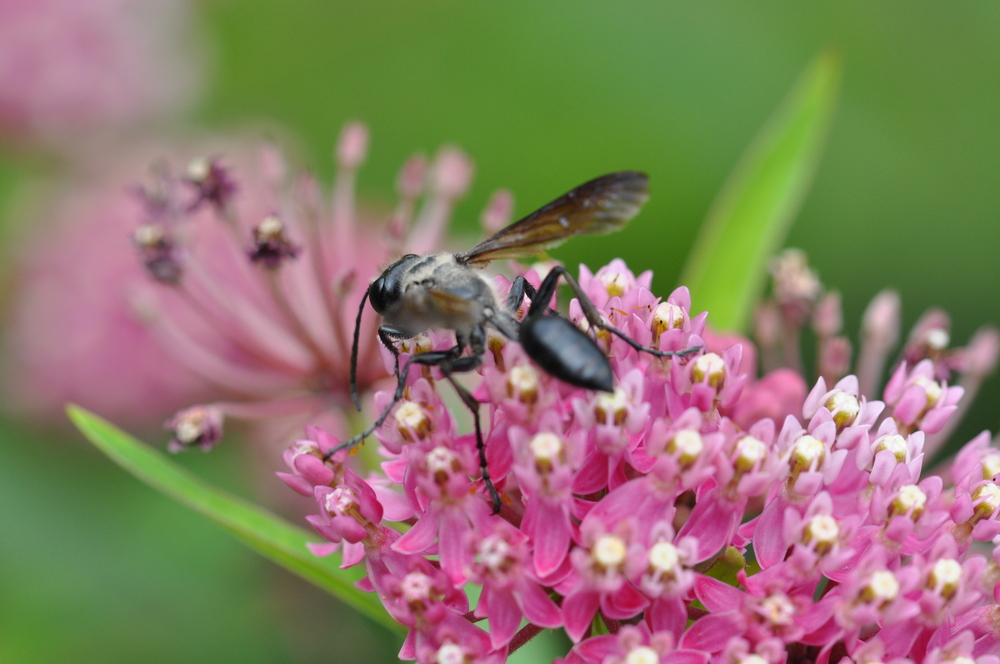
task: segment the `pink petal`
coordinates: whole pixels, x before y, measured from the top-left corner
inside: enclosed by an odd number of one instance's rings
[[[565,515],[560,505],[550,503],[544,500],[538,500],[537,510],[537,522],[534,532],[534,564],[536,573],[541,577],[548,576],[558,569],[567,555],[570,542],[570,529]]]
[[[699,619],[686,631],[678,645],[684,649],[700,650],[712,653],[720,651],[732,637],[741,635],[744,631],[745,626],[740,615],[734,611],[724,613],[710,614]]]
[[[392,549],[400,553],[407,554],[421,553],[427,551],[434,543],[437,536],[437,514],[427,511],[411,529],[392,544]]]
[[[694,588],[696,595],[709,611],[718,612],[726,612],[742,606],[744,598],[744,593],[738,589],[714,578],[700,574],[696,576]]]
[[[564,599],[562,608],[566,632],[575,643],[579,641],[587,631],[599,607],[600,599],[598,593],[590,591],[582,591],[568,596]]]
[[[563,616],[561,610],[545,592],[535,583],[526,580],[518,584],[515,596],[526,619],[537,626],[548,628],[556,628],[563,626]]]

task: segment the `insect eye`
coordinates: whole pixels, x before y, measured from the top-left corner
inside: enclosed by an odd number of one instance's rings
[[[385,277],[380,277],[372,283],[369,292],[369,300],[374,310],[381,315],[385,313],[388,304],[387,299],[388,294],[386,291]]]

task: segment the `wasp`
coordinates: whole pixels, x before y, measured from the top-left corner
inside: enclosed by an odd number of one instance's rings
[[[341,449],[353,449],[385,422],[393,408],[403,399],[409,370],[413,364],[437,367],[473,415],[482,475],[496,513],[501,507],[500,497],[489,476],[479,415],[479,401],[453,378],[453,374],[477,370],[486,352],[488,329],[521,344],[529,357],[551,376],[577,387],[608,392],[613,391],[613,374],[609,359],[589,334],[548,307],[561,277],[572,289],[593,332],[604,330],[624,340],[635,349],[659,357],[683,356],[699,348],[670,352],[643,346],[605,321],[573,276],[563,266],[552,267],[537,290],[521,276],[516,277],[506,298],[501,301],[481,269],[494,260],[529,256],[553,247],[574,236],[604,234],[618,230],[637,214],[648,198],[648,177],[641,172],[623,171],[596,178],[577,187],[520,220],[509,225],[466,252],[402,256],[382,272],[367,288],[358,310],[352,345],[350,387],[355,406],[361,410],[355,382],[361,318],[367,301],[383,320],[378,332],[381,343],[396,356],[397,386],[391,402],[370,427],[326,453],[326,459]],[[412,338],[430,329],[449,329],[455,333],[456,343],[450,349],[413,354],[401,367],[395,341]],[[532,302],[520,322],[516,315],[526,295]]]

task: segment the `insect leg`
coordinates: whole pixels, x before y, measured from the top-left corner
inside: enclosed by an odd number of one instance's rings
[[[530,298],[533,303],[537,298],[537,292],[533,285],[522,276],[518,276],[512,283],[505,305],[505,307],[511,314],[515,314],[523,302],[525,295]],[[549,309],[549,314],[558,315],[556,311]],[[548,301],[551,301],[551,293]]]
[[[412,336],[402,332],[390,326],[383,325],[378,328],[379,338],[383,345],[393,354],[395,361],[395,376],[399,379],[399,352],[393,341],[412,338]]]
[[[482,354],[458,359],[446,369],[442,366],[442,371],[473,416],[480,466],[484,483],[490,495],[494,514],[499,513],[502,504],[499,494],[492,481],[488,467],[480,419],[480,404],[471,393],[455,381],[451,373],[453,372],[472,371],[482,363]]]
[[[701,347],[695,347],[677,351],[663,351],[642,345],[632,339],[623,332],[605,322],[596,307],[573,276],[564,268],[560,266],[554,266],[546,277],[535,295],[528,293],[532,300],[532,304],[527,316],[535,316],[544,315],[544,309],[554,294],[560,275],[564,278],[577,298],[586,317],[591,326],[608,332],[620,338],[637,351],[644,352],[659,357],[682,357],[698,351]]]
[[[359,445],[379,427],[383,424],[394,407],[403,399],[407,378],[410,368],[414,363],[423,365],[438,366],[455,359],[462,351],[463,346],[457,346],[444,351],[434,351],[411,356],[403,366],[398,380],[396,389],[391,402],[382,412],[376,422],[359,434],[329,450],[323,457],[324,461],[328,460],[337,452],[344,449],[353,449]]]

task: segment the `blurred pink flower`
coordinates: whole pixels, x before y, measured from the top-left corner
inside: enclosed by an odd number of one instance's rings
[[[179,406],[225,398],[210,405],[219,417],[255,418],[335,416],[324,424],[339,431],[339,408],[348,404],[350,347],[357,307],[367,283],[387,261],[405,251],[426,252],[439,244],[455,204],[471,182],[472,162],[455,148],[444,148],[431,165],[418,155],[404,165],[399,181],[400,203],[382,226],[359,223],[354,192],[356,173],[367,151],[367,132],[361,124],[347,125],[338,147],[338,173],[329,200],[310,175],[290,176],[279,153],[270,147],[255,151],[243,143],[202,144],[187,155],[226,155],[192,160],[182,178],[172,175],[161,160],[154,170],[152,185],[130,192],[154,155],[177,154],[152,145],[137,150],[60,197],[45,214],[55,226],[36,236],[26,252],[19,291],[7,330],[5,383],[9,405],[47,417],[71,400],[109,417],[134,422],[164,417]],[[379,356],[374,316],[362,322],[358,379],[363,388],[386,374]],[[193,443],[206,448],[219,437],[215,432]],[[284,426],[302,425],[287,419]]]
[[[198,49],[192,39],[190,8],[183,0],[0,0],[0,138],[14,143],[39,138],[53,142],[79,131],[102,129],[170,113],[189,104],[198,85]]]

